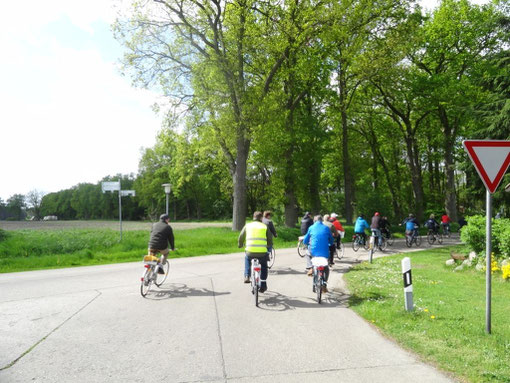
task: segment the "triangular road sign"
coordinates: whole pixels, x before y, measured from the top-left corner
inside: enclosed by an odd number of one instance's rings
[[[463,144],[477,171],[489,192],[492,193],[497,189],[510,164],[510,141],[482,140],[464,140]]]

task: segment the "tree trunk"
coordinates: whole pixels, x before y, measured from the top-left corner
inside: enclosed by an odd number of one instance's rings
[[[443,128],[444,138],[445,166],[446,177],[445,192],[445,208],[447,213],[455,223],[457,220],[457,200],[455,184],[455,163],[453,154],[456,128],[450,125],[445,109],[440,106],[438,110],[441,123]]]
[[[348,132],[347,114],[345,110],[342,109],[341,115],[342,127],[342,156],[343,162],[344,184],[345,193],[344,198],[344,207],[346,223],[348,225],[352,225],[353,221],[353,206],[355,199],[355,193],[354,182],[352,173],[352,169],[350,165],[349,151]]]
[[[240,129],[241,133],[237,139],[237,150],[235,171],[233,177],[234,192],[233,195],[233,215],[232,230],[239,231],[244,227],[247,213],[247,199],[246,190],[247,182],[246,178],[247,172],[247,161],[250,143],[249,140],[245,139],[243,133],[245,129]]]

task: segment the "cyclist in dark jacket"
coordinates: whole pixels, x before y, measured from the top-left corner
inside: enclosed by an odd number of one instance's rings
[[[439,230],[439,224],[435,219],[435,218],[434,214],[431,214],[429,218],[426,222],[425,225],[428,229],[433,231],[434,234],[438,234]]]
[[[309,227],[313,225],[313,220],[309,212],[306,212],[301,221],[301,233],[302,235],[306,235],[308,231]]]
[[[170,244],[171,251],[175,251],[173,230],[169,224],[169,217],[166,213],[160,216],[160,221],[154,224],[153,224],[150,237],[149,246],[149,254],[154,255],[161,253],[160,266],[166,263],[169,252],[168,244]],[[158,267],[158,273],[164,274],[162,267]]]

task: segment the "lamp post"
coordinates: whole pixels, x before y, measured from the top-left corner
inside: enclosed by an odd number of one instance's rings
[[[166,196],[166,213],[168,216],[169,206],[169,195],[171,191],[171,184],[169,183],[164,183],[166,184],[162,184],[162,185],[164,188]]]

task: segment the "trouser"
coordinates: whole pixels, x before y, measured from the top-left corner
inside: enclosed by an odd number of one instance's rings
[[[336,248],[339,249],[340,249],[340,244],[341,238],[339,233],[338,235],[335,239],[336,243]]]
[[[251,260],[251,259],[256,258],[258,259],[261,266],[261,274],[260,276],[261,280],[261,284],[262,288],[267,286],[266,282],[268,274],[267,255],[266,253],[264,256],[259,257],[245,256],[245,276],[250,276]],[[246,264],[248,264],[248,272],[246,275]]]
[[[329,246],[329,256],[328,263],[333,265],[334,261],[335,245],[334,244]]]
[[[249,277],[250,276],[250,272],[251,262],[250,257],[247,256],[249,255],[245,255],[245,260],[244,275],[245,277]],[[266,260],[266,265],[267,263],[267,259],[268,255],[267,253],[264,257]],[[268,247],[268,252],[272,250],[272,247]],[[259,263],[261,258],[259,256]]]
[[[168,248],[164,249],[153,249],[149,247],[148,250],[148,254],[151,255],[157,256],[158,253],[161,254],[160,261],[161,264],[165,264],[169,253],[169,249]]]
[[[371,229],[372,233],[376,238],[377,236],[378,242],[378,246],[381,246],[382,244],[382,238],[380,229]]]

